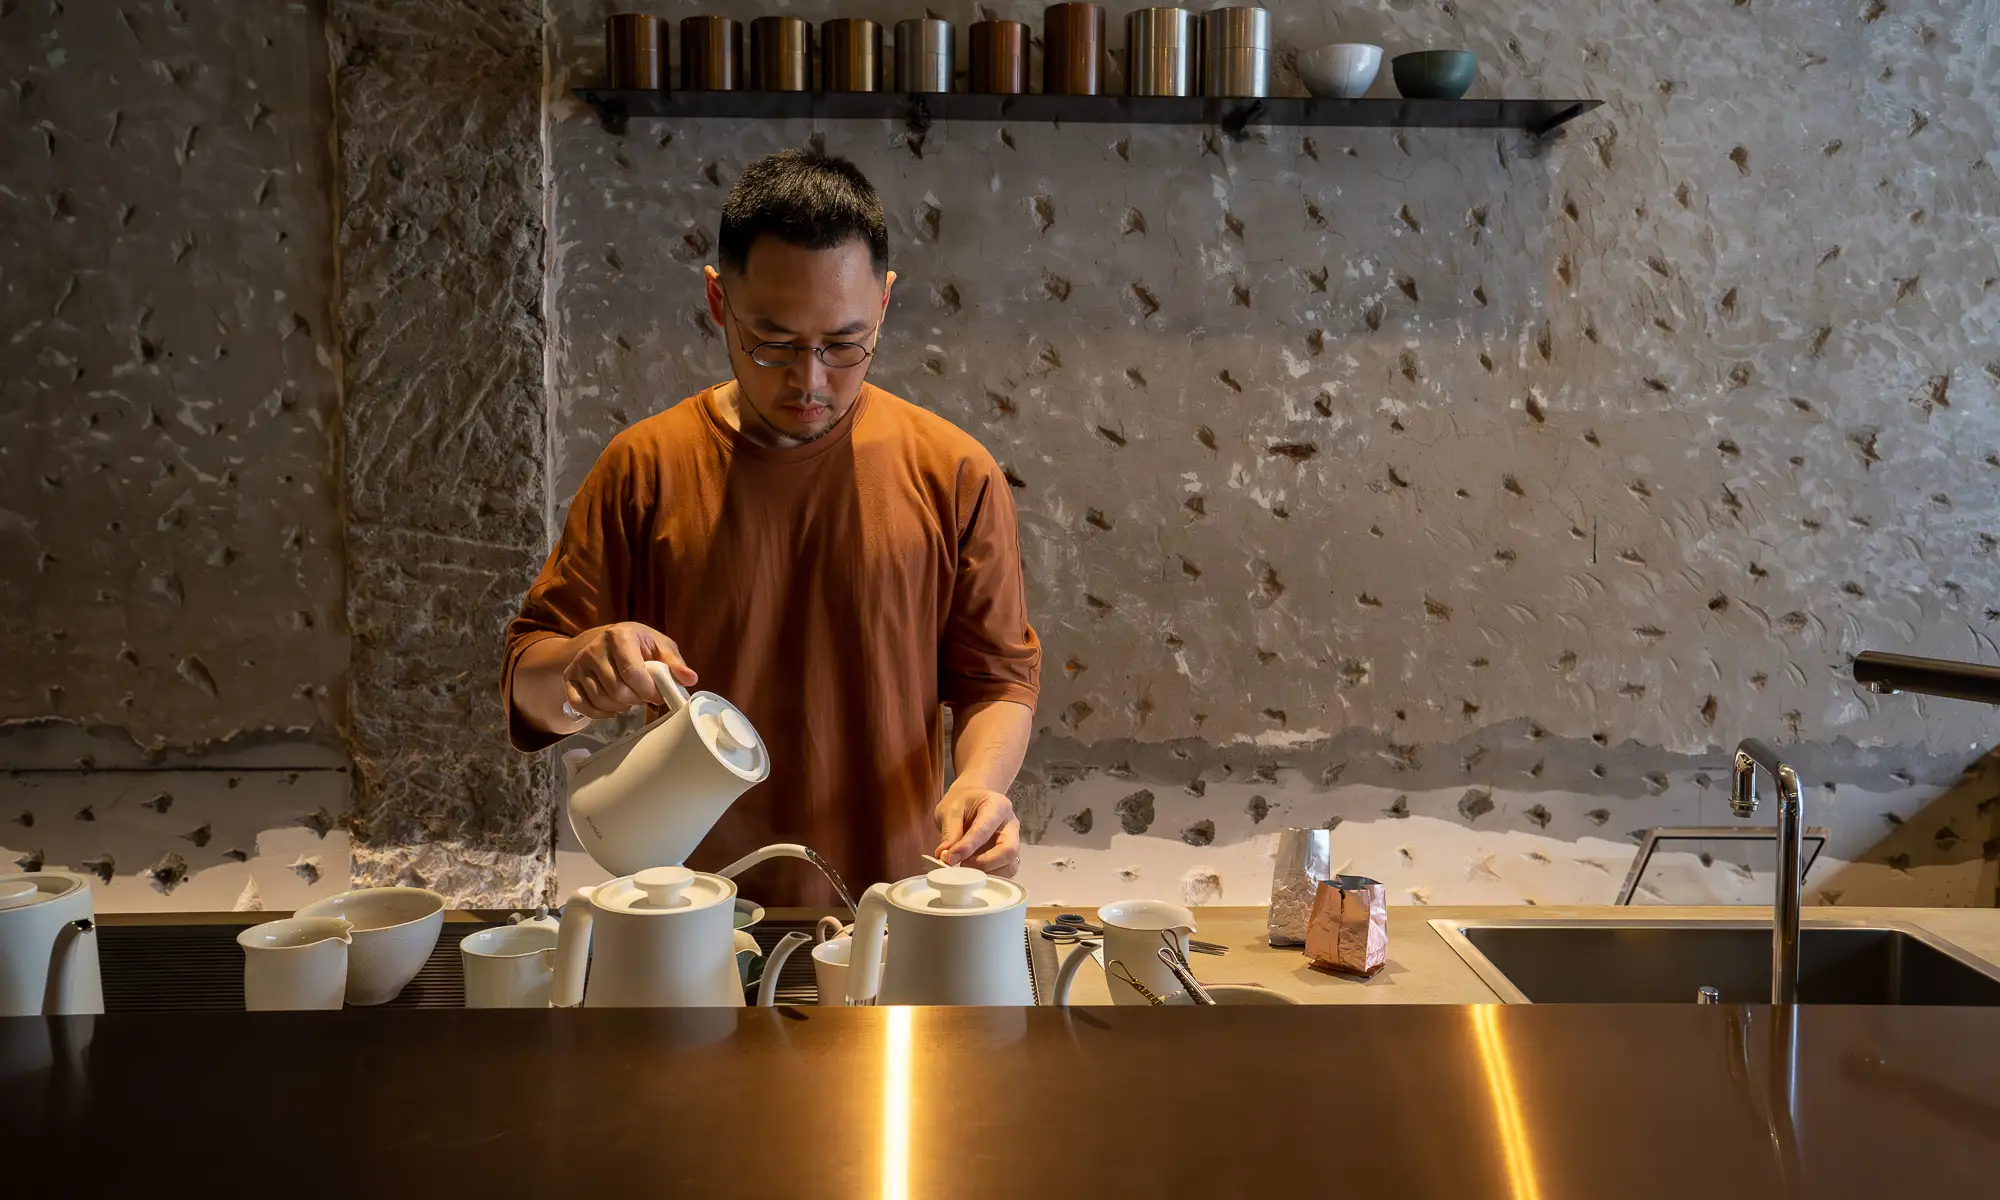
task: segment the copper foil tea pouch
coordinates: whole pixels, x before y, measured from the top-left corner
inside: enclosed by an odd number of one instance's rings
[[[1330,864],[1331,829],[1288,828],[1281,831],[1274,859],[1268,914],[1268,944],[1273,947],[1304,945],[1307,927],[1320,883],[1333,874]]]
[[[1358,977],[1371,977],[1387,964],[1387,921],[1386,888],[1378,882],[1361,876],[1337,875],[1320,883],[1305,935],[1305,951],[1315,966]]]

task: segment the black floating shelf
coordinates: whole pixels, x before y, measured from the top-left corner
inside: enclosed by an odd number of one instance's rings
[[[1522,130],[1542,136],[1602,103],[1593,99],[1367,99],[1086,96],[1033,94],[784,92],[623,90],[580,88],[574,94],[592,107],[607,130],[621,133],[629,119],[899,119],[918,132],[939,121],[1214,125],[1235,136],[1251,125],[1315,127],[1409,127]]]

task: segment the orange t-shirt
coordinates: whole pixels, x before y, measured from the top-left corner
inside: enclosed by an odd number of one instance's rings
[[[690,866],[711,869],[771,842],[803,842],[830,860],[856,895],[869,883],[920,873],[938,837],[932,814],[945,771],[941,706],[1005,700],[1034,706],[1039,689],[1040,647],[1027,618],[1014,507],[1005,475],[977,441],[941,418],[868,384],[840,428],[812,443],[785,449],[763,447],[730,428],[714,407],[713,388],[621,432],[607,447],[572,502],[563,532],[508,631],[503,693],[510,698],[514,665],[532,642],[622,620],[639,621],[674,639],[704,689],[730,699],[750,717],[769,749],[771,776],[737,800],[691,858]],[[805,863],[782,859],[745,874],[745,893],[767,904],[832,904],[833,895]],[[510,717],[513,745],[539,751],[559,739]]]

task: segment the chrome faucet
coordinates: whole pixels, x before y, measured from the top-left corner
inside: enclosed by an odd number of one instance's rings
[[[1802,828],[1802,789],[1795,771],[1779,759],[1774,750],[1756,738],[1741,741],[1734,755],[1731,809],[1738,818],[1749,818],[1757,812],[1756,771],[1761,766],[1775,779],[1780,800],[1776,823],[1777,875],[1773,915],[1771,1002],[1775,1005],[1791,1005],[1797,1002],[1801,894]]]

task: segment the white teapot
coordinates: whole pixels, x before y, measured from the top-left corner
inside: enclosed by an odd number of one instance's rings
[[[92,894],[88,879],[70,872],[52,871],[0,876],[0,1017],[103,1013],[104,1009],[93,916]]]
[[[875,884],[864,894],[855,923],[848,980],[848,1004],[1032,1006],[1036,1000],[1026,952],[1026,890],[1020,884],[967,867],[944,867],[892,884]],[[894,956],[883,956],[884,929],[895,946]],[[865,994],[879,976],[879,992]]]

